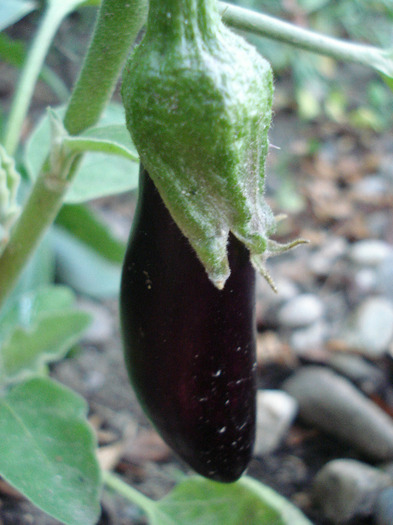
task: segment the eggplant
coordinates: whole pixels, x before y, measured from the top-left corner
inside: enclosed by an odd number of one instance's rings
[[[146,170],[142,166],[140,174],[139,197],[122,272],[120,304],[122,333],[126,364],[131,383],[142,407],[158,432],[175,453],[199,474],[218,482],[234,482],[241,476],[251,459],[255,434],[256,386],[255,271],[251,263],[248,249],[230,233],[228,255],[231,272],[224,289],[220,290],[213,285],[190,244],[173,220]]]

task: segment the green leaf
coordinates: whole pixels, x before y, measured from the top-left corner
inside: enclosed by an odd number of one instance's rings
[[[259,482],[255,479],[247,476],[243,476],[238,483],[246,490],[252,493],[278,512],[279,512],[281,519],[285,525],[313,525],[300,510],[289,501],[271,488]]]
[[[15,23],[37,7],[37,3],[33,1],[25,0],[1,0],[0,9],[0,31],[4,30],[7,27]]]
[[[238,482],[231,484],[221,484],[198,477],[192,477],[178,484],[171,493],[157,503],[145,498],[139,500],[149,517],[149,524],[154,525],[196,525],[208,523],[210,525],[237,525],[241,524],[254,525],[312,525],[310,521],[294,506],[287,500],[268,487],[251,478],[243,477]]]
[[[75,153],[95,152],[102,153],[109,155],[117,155],[133,162],[139,162],[139,158],[126,148],[110,140],[93,138],[82,136],[74,137],[65,138],[64,141],[65,146],[71,151]]]
[[[97,522],[100,511],[99,499],[101,483],[99,467],[95,455],[96,443],[91,429],[86,421],[87,406],[83,399],[75,393],[47,378],[36,378],[14,387],[5,397],[0,398],[0,475],[41,509],[67,525],[93,525]]]
[[[0,343],[6,339],[15,327],[19,325],[27,330],[42,318],[53,313],[58,313],[73,306],[75,299],[73,292],[68,288],[64,286],[49,286],[42,287],[19,296],[8,309],[5,314],[0,317]]]
[[[62,282],[66,283],[80,293],[99,299],[116,297],[119,294],[121,266],[110,262],[97,254],[97,252],[91,249],[65,230],[61,228],[56,228],[56,233],[54,241],[58,264],[57,268],[59,278]]]
[[[0,384],[14,383],[31,376],[40,374],[45,364],[58,360],[63,357],[66,353],[79,339],[81,335],[88,325],[91,319],[87,312],[65,311],[60,313],[51,315],[37,323],[33,330],[27,332],[20,328],[16,328],[9,339],[3,344],[0,350]]]
[[[56,224],[65,229],[86,245],[94,250],[101,256],[109,261],[116,263],[122,263],[125,252],[125,244],[114,237],[107,225],[102,222],[94,212],[85,205],[76,205],[64,205],[57,217]]]
[[[85,202],[93,199],[125,192],[136,188],[138,183],[139,164],[135,148],[132,143],[124,123],[124,116],[122,107],[116,103],[108,106],[101,120],[100,125],[89,130],[78,138],[73,137],[69,139],[71,145],[78,148],[78,142],[81,151],[94,148],[94,152],[86,153],[81,164],[75,179],[66,196],[65,202],[73,204]],[[27,144],[25,152],[25,162],[28,173],[32,179],[36,178],[49,151],[50,141],[50,132],[48,119],[46,115],[36,127]],[[57,108],[56,113],[62,118],[64,114],[64,108]]]
[[[54,254],[52,245],[51,236],[47,234],[41,242],[23,271],[16,286],[4,307],[5,311],[7,308],[7,304],[12,304],[15,299],[23,293],[51,284],[54,279]],[[0,332],[0,341],[2,337],[1,330]]]
[[[3,61],[7,62],[12,65],[17,67],[21,66],[25,58],[26,54],[25,45],[23,41],[19,40],[14,40],[10,38],[7,34],[1,32],[0,37],[0,57]]]
[[[6,334],[0,349],[0,385],[5,385],[17,382],[31,376],[40,374],[45,364],[58,360],[76,343],[88,325],[91,319],[89,314],[71,308],[73,297],[71,292],[63,287],[53,287],[22,296],[16,304],[1,320],[0,332]]]

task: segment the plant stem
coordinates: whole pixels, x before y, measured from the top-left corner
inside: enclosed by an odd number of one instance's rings
[[[235,28],[283,42],[306,50],[315,53],[326,55],[338,60],[358,63],[372,68],[393,78],[393,50],[384,50],[377,47],[352,43],[330,37],[308,30],[299,27],[270,16],[226,3],[220,1],[220,10],[224,22]]]
[[[74,133],[96,121],[112,92],[131,42],[134,41],[142,23],[141,12],[145,12],[147,0],[103,0],[99,13],[91,45],[84,63],[76,91],[72,96],[66,116],[68,129]],[[63,179],[58,175],[64,176],[64,166],[59,166],[56,173],[45,171],[40,174],[35,182],[30,195],[17,223],[11,233],[10,239],[0,259],[0,310],[12,290],[38,243],[52,223],[62,204],[66,191],[76,172],[76,168],[81,156],[75,158],[68,176]],[[8,138],[8,145],[13,144],[18,134],[12,131],[12,140]],[[119,26],[119,12],[123,13],[123,23]],[[100,104],[93,103],[95,96],[100,100]],[[103,43],[106,49],[103,54]]]
[[[64,119],[64,124],[68,132],[74,136],[97,122],[111,95],[130,47],[146,19],[147,11],[147,0],[104,0],[101,8],[94,35],[83,65],[82,71],[74,89]]]
[[[121,480],[120,478],[108,471],[103,471],[103,480],[105,485],[124,497],[129,501],[135,504],[144,510],[148,515],[153,503],[150,499],[135,489],[131,486]]]
[[[22,270],[27,263],[44,234],[47,228],[47,225],[52,223],[62,203],[62,196],[66,190],[69,184],[66,180],[62,180],[50,173],[46,173],[39,176],[34,184],[33,189],[25,205],[22,213],[16,225],[12,231],[11,239],[6,246],[0,260],[0,308],[8,295],[12,290]]]
[[[4,146],[7,152],[12,156],[15,152],[18,145],[22,127],[30,104],[34,89],[44,61],[54,36],[63,18],[73,10],[82,0],[75,0],[75,2],[49,2],[29,52],[13,98],[4,138]]]

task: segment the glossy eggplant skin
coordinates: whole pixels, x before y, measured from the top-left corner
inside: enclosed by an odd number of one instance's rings
[[[255,272],[249,260],[249,251],[232,235],[228,246],[231,274],[223,290],[218,290],[211,282],[188,242],[172,219],[147,172],[142,167],[140,175],[139,199],[123,267],[120,302],[122,335],[124,343],[125,359],[130,379],[143,409],[159,433],[177,455],[198,473],[217,482],[235,482],[246,468],[252,455],[255,432],[256,386],[255,325]]]

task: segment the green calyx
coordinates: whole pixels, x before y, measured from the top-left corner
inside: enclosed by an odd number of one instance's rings
[[[303,241],[299,240],[283,246],[268,238],[275,231],[275,221],[271,211],[264,199],[265,162],[268,149],[268,134],[272,111],[273,81],[270,65],[243,39],[229,31],[222,23],[213,0],[151,0],[146,35],[131,57],[124,72],[122,93],[128,127],[143,163],[153,180],[175,221],[189,241],[206,270],[211,281],[221,290],[230,273],[227,255],[227,243],[230,230],[249,250],[252,263],[274,288],[265,266],[266,258],[286,250]]]

